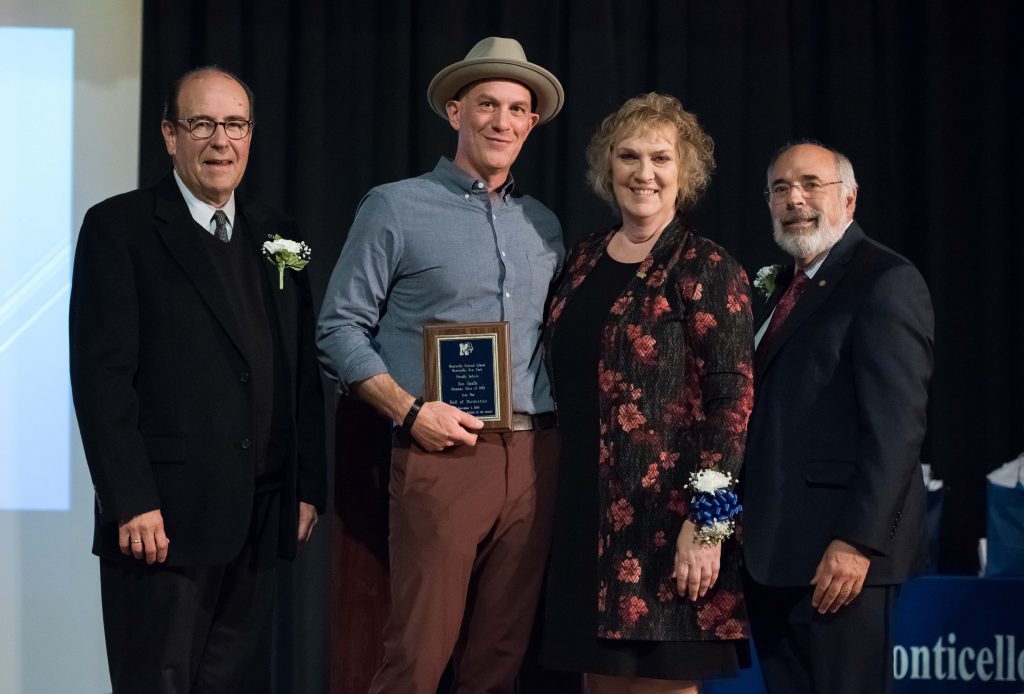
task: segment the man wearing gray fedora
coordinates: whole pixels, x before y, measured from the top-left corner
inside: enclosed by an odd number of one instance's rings
[[[349,392],[395,423],[389,488],[391,613],[384,632],[384,661],[371,686],[371,693],[433,694],[450,657],[454,662],[456,692],[512,692],[533,622],[549,540],[556,478],[557,442],[550,385],[542,364],[540,336],[548,288],[565,255],[560,226],[554,214],[533,198],[517,191],[509,170],[532,129],[556,116],[565,100],[561,84],[549,71],[528,61],[518,41],[493,36],[479,42],[464,59],[441,70],[427,87],[428,104],[459,133],[454,161],[443,157],[430,173],[376,187],[363,198],[330,281],[319,322],[318,343],[323,368]],[[511,401],[511,432],[481,432],[482,420],[441,401],[425,401],[422,326],[432,323],[494,322],[509,321]]]

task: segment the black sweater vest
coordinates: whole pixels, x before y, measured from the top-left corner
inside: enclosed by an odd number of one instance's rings
[[[261,255],[247,228],[243,215],[238,211],[235,218],[230,242],[224,243],[208,232],[202,232],[209,255],[216,268],[238,327],[248,363],[248,371],[241,378],[251,390],[253,439],[255,443],[255,471],[257,492],[266,491],[280,486],[286,452],[286,417],[287,407],[281,373],[281,352],[278,331],[271,319],[273,309],[268,292],[278,288],[270,286],[269,274],[260,265],[268,263]]]

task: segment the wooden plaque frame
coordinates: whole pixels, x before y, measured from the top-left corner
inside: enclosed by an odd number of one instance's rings
[[[448,403],[472,414],[483,421],[485,431],[510,431],[512,421],[509,323],[505,321],[495,322],[427,324],[423,327],[424,357],[425,400],[443,400],[444,387],[455,385],[456,376],[441,363],[442,342],[462,342],[471,346],[470,354],[474,353],[481,340],[487,340],[488,350],[483,354],[475,354],[471,357],[478,365],[481,358],[493,365],[491,371],[493,378],[487,379],[486,383],[493,391],[493,407],[488,407],[485,415],[468,408],[456,401]]]

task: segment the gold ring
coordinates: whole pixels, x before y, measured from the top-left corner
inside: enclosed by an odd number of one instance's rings
[[[132,544],[141,544],[143,540],[139,539],[135,539],[137,540],[132,540]]]

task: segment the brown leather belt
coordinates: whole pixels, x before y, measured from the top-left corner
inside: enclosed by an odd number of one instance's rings
[[[511,431],[528,431],[538,429],[547,429],[556,426],[557,421],[555,413],[550,412],[531,415],[523,413],[513,412],[511,420]]]

